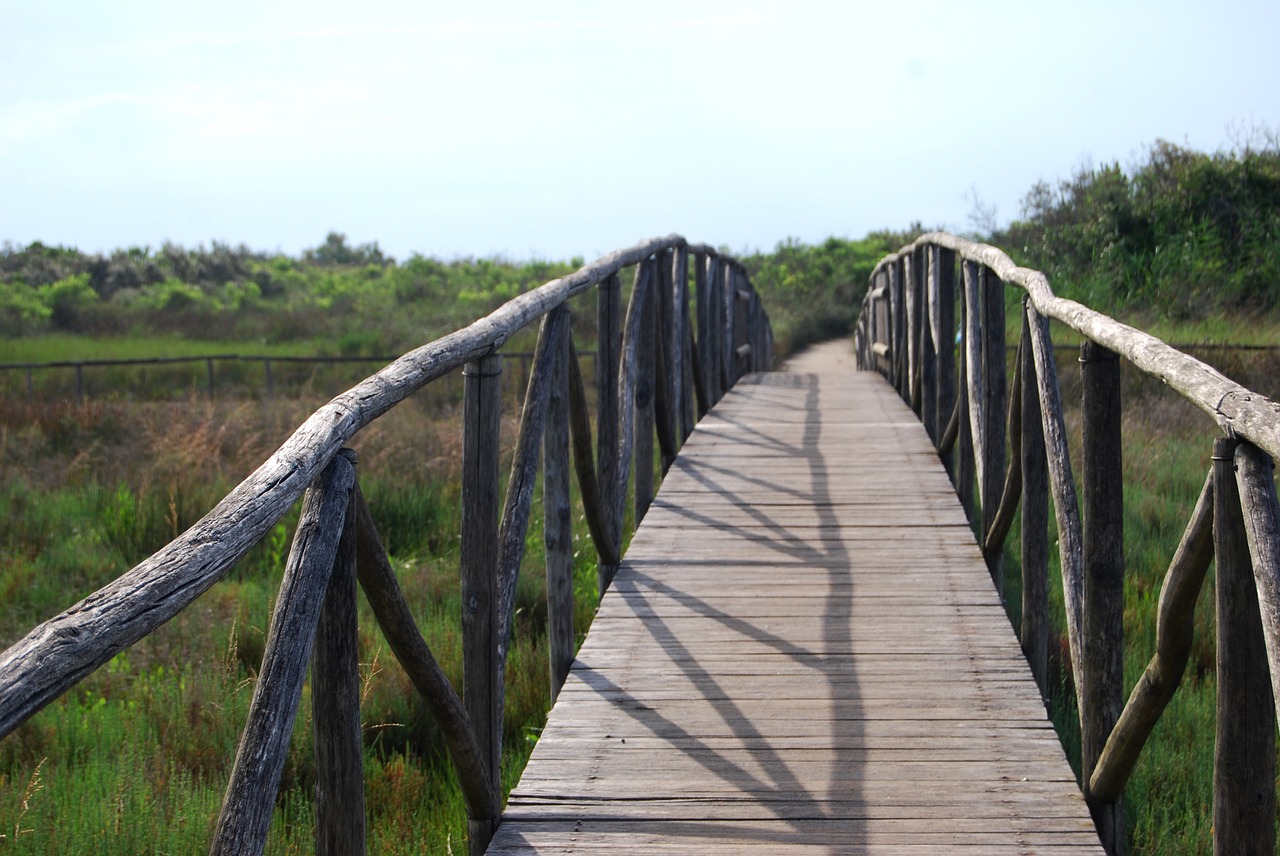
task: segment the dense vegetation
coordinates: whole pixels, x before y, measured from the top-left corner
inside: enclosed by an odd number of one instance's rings
[[[1260,146],[1245,145],[1208,155],[1160,140],[1148,148],[1145,161],[1124,170],[1118,163],[1078,170],[1069,180],[1037,183],[1023,199],[1023,218],[991,234],[991,241],[1047,275],[1059,294],[1079,299],[1099,310],[1152,309],[1175,318],[1196,318],[1218,311],[1270,310],[1280,301],[1280,136],[1263,131]]]

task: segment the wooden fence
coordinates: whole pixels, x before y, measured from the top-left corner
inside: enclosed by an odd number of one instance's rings
[[[317,769],[316,838],[318,854],[364,853],[364,822],[355,587],[362,586],[391,648],[438,721],[464,793],[472,854],[483,853],[500,819],[500,768],[504,664],[539,458],[543,458],[546,561],[553,696],[573,660],[569,447],[599,565],[599,589],[607,587],[619,562],[628,492],[633,493],[637,523],[653,497],[655,438],[665,468],[698,419],[746,372],[767,368],[773,342],[769,321],[743,268],[736,260],[673,235],[623,249],[512,300],[485,318],[404,355],[315,411],[269,459],[183,535],[96,593],[39,626],[0,656],[0,739],[108,660],[176,615],[222,577],[302,496],[302,511],[280,588],[249,712],[211,846],[212,854],[262,853],[305,676],[310,665],[314,696],[327,699],[313,713]],[[345,447],[355,434],[415,391],[463,366],[464,423],[461,550],[465,692],[457,696],[417,629],[358,486],[356,454]],[[541,320],[504,505],[499,516],[498,440],[503,357],[495,352],[517,331]],[[570,333],[570,298],[595,289],[598,328],[595,437],[583,377]],[[633,265],[636,273],[624,316],[619,272]]]
[[[934,232],[882,260],[875,269],[854,334],[859,366],[883,373],[920,417],[946,464],[971,519],[979,528],[982,548],[997,586],[1003,585],[1000,557],[1017,507],[1021,504],[1022,621],[1019,638],[1043,690],[1048,663],[1048,497],[1053,496],[1071,667],[1082,737],[1083,790],[1104,843],[1113,855],[1125,848],[1121,796],[1140,751],[1181,680],[1191,647],[1194,606],[1211,560],[1216,560],[1217,713],[1213,810],[1214,850],[1218,854],[1275,853],[1276,714],[1280,692],[1280,521],[1272,459],[1280,453],[1280,405],[1237,384],[1207,365],[1132,327],[1053,294],[1043,274],[1017,266],[997,248]],[[1123,696],[1123,530],[1119,358],[1161,381],[1214,419],[1223,433],[1212,441],[1212,465],[1165,577],[1160,597],[1155,654],[1126,702]],[[1083,505],[1078,504],[1048,320],[1058,320],[1081,334]],[[1011,382],[1006,365],[1005,286],[1024,289],[1021,335]]]
[[[393,362],[397,355],[345,356],[304,356],[249,354],[209,354],[180,357],[74,360],[43,362],[16,362],[0,363],[0,377],[7,377],[9,392],[18,392],[19,383],[28,399],[38,396],[49,397],[48,376],[69,372],[70,376],[66,384],[54,387],[59,398],[73,394],[78,403],[94,397],[105,398],[129,397],[129,385],[101,381],[95,385],[89,382],[93,374],[112,369],[136,369],[144,373],[149,369],[182,366],[193,367],[204,366],[203,377],[198,377],[199,369],[189,373],[183,385],[168,388],[168,392],[182,394],[205,394],[213,400],[219,392],[226,392],[227,381],[220,381],[218,367],[233,367],[237,369],[257,364],[261,365],[260,379],[252,382],[252,388],[260,391],[262,398],[275,399],[280,380],[279,367],[359,367]],[[522,388],[527,383],[533,352],[503,351],[504,361],[518,361]],[[154,392],[157,385],[154,378],[148,384],[144,376],[141,386]],[[579,357],[594,358],[594,351],[579,351]],[[21,375],[21,381],[12,381],[14,374]]]

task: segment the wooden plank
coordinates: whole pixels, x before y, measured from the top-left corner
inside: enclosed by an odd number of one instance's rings
[[[813,848],[868,854],[959,852],[1101,853],[1098,838],[978,547],[932,446],[893,388],[873,375],[745,376],[693,431],[636,533],[566,680],[489,853],[643,852],[670,853],[812,852]]]

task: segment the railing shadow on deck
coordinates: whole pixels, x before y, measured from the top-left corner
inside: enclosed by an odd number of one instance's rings
[[[882,260],[874,270],[853,337],[860,368],[880,371],[919,416],[943,460],[980,539],[994,582],[1002,588],[1001,552],[1021,504],[1022,617],[1020,640],[1043,692],[1048,663],[1048,497],[1053,496],[1072,675],[1082,736],[1083,791],[1108,852],[1124,852],[1122,793],[1142,748],[1181,679],[1191,647],[1194,607],[1211,560],[1216,561],[1217,710],[1213,832],[1215,853],[1273,853],[1275,849],[1276,715],[1280,708],[1280,506],[1277,502],[1273,458],[1280,454],[1280,405],[1235,383],[1205,364],[1137,329],[1053,294],[1043,273],[1018,267],[1000,250],[943,233],[930,233]],[[1215,420],[1223,434],[1212,441],[1212,464],[1161,588],[1155,655],[1125,704],[1123,696],[1123,535],[1119,358],[1160,381]],[[1052,318],[1081,333],[1083,501],[1079,506],[1049,328]],[[1008,380],[1005,355],[1005,286],[1024,289],[1023,316],[1012,384]]]
[[[673,467],[725,503],[733,512],[694,511],[670,497],[659,505],[672,523],[693,524],[700,530],[749,539],[763,551],[759,561],[681,556],[680,565],[685,572],[728,564],[739,570],[757,565],[777,574],[790,568],[823,569],[829,593],[821,613],[821,641],[813,649],[778,636],[750,619],[728,613],[680,585],[647,572],[645,561],[628,560],[614,584],[615,605],[636,618],[644,633],[659,643],[672,668],[664,679],[694,687],[725,731],[718,740],[707,739],[652,706],[588,662],[575,664],[575,675],[584,690],[607,702],[658,742],[678,744],[681,753],[788,828],[747,829],[742,823],[718,822],[712,818],[666,824],[665,834],[715,842],[721,847],[813,844],[813,825],[825,822],[840,824],[843,836],[856,837],[857,829],[838,807],[860,801],[859,765],[864,727],[852,641],[851,557],[843,539],[818,540],[752,504],[734,489],[732,480],[763,487],[813,511],[816,526],[834,531],[839,527],[830,493],[831,476],[823,456],[815,453],[820,430],[819,386],[813,376],[753,375],[737,388],[783,383],[805,390],[804,427],[798,444],[777,438],[718,409],[711,432],[723,425],[732,427],[732,442],[756,453],[806,459],[813,488],[802,492],[745,471],[729,471],[696,457],[681,456]],[[722,687],[723,676],[709,671],[652,604],[659,600],[670,601],[745,643],[756,645],[807,670],[813,676],[812,692],[827,691],[831,709],[815,719],[831,727],[823,745],[836,749],[829,782],[808,780],[808,773],[793,769],[770,737],[754,723],[749,700],[738,699]],[[847,839],[840,852],[854,854],[863,850]],[[748,516],[749,526],[736,517],[739,512]],[[703,735],[714,729],[702,722]]]
[[[315,696],[328,700],[313,711],[317,766],[316,839],[318,853],[362,853],[365,835],[355,589],[362,586],[389,644],[438,722],[465,796],[471,853],[483,853],[499,821],[504,669],[516,590],[539,463],[542,458],[552,696],[564,681],[574,655],[569,448],[599,564],[599,590],[607,589],[618,566],[628,493],[635,494],[637,523],[652,501],[655,436],[665,469],[698,420],[743,374],[767,368],[773,339],[767,315],[741,264],[713,249],[673,235],[626,248],[522,295],[471,325],[409,352],[315,411],[275,453],[189,530],[110,584],[32,630],[0,656],[0,739],[124,649],[174,617],[227,573],[302,497],[302,512],[278,596],[254,693],[210,850],[218,855],[262,852],[308,666]],[[358,486],[356,454],[345,447],[359,431],[412,394],[460,366],[465,377],[461,551],[464,667],[463,697],[455,692],[418,631]],[[504,506],[499,516],[498,437],[503,344],[522,328],[541,321]],[[595,434],[569,323],[569,299],[595,289],[597,327]],[[622,312],[620,271],[636,267],[626,315]]]

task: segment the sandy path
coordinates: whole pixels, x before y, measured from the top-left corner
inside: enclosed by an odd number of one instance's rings
[[[853,372],[857,370],[856,361],[851,337],[845,337],[816,344],[794,355],[784,362],[780,370],[797,373],[824,373]]]

